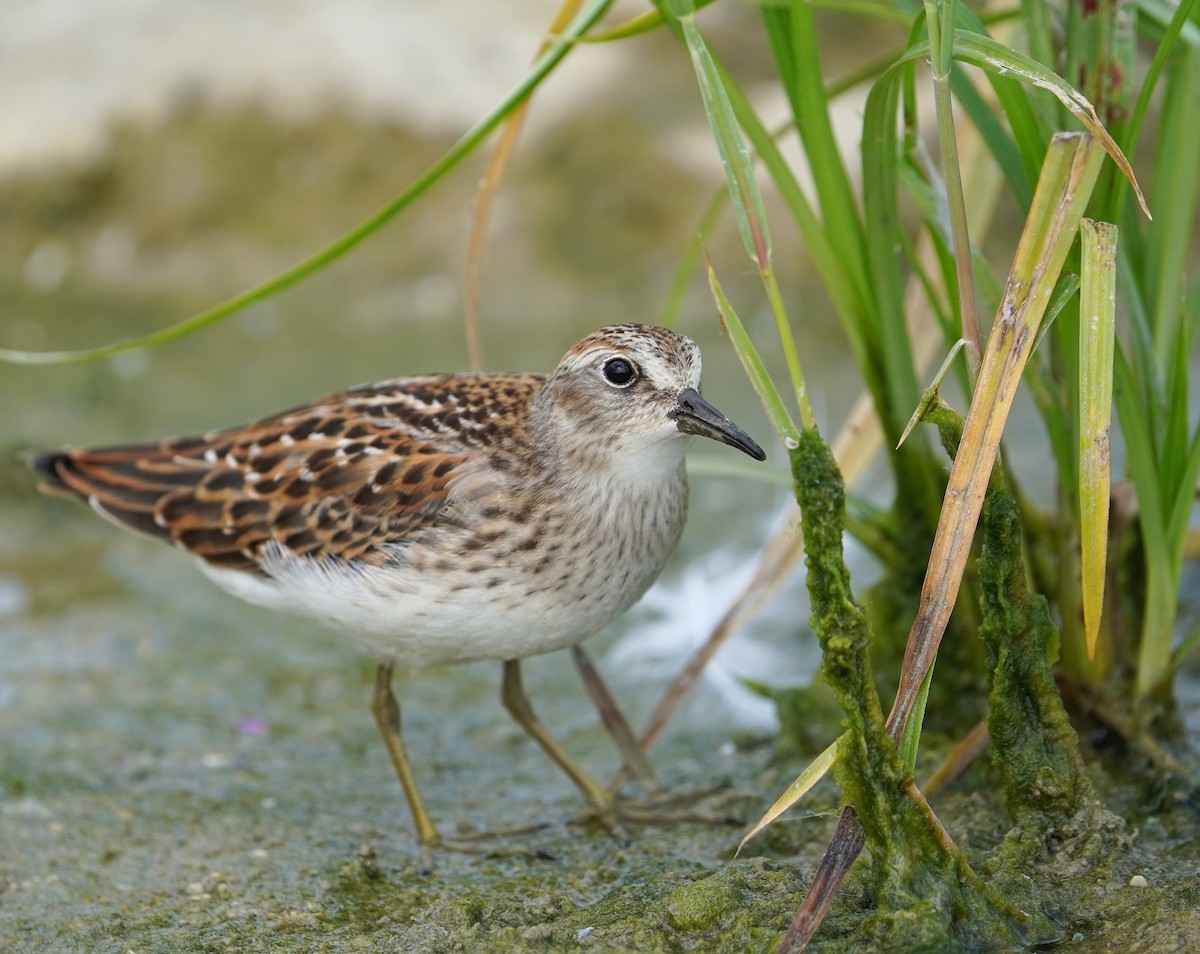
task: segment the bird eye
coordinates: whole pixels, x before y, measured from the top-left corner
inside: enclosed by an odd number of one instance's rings
[[[603,373],[607,381],[617,387],[627,387],[634,381],[637,375],[636,366],[626,359],[617,357],[607,360],[603,367]]]

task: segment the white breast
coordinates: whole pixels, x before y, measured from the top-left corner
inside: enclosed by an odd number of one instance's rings
[[[594,634],[640,598],[657,577],[679,539],[686,513],[686,480],[681,466],[671,480],[601,488],[577,501],[573,509],[558,509],[563,519],[544,528],[535,547],[516,548],[503,538],[452,567],[454,552],[421,552],[383,567],[314,560],[273,544],[264,551],[261,563],[265,577],[201,563],[201,569],[223,589],[249,602],[313,619],[361,641],[374,654],[410,668],[474,660],[523,658],[573,645]]]

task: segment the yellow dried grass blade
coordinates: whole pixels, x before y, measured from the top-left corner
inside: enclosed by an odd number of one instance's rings
[[[492,203],[519,137],[531,101],[529,97],[515,108],[502,129],[479,186],[469,237],[464,273],[464,316],[467,347],[471,368],[480,371],[485,367],[478,303],[488,225],[491,217]],[[579,11],[582,0],[564,0],[553,16],[548,31],[549,37],[556,41]],[[552,41],[548,38],[539,45],[534,58],[535,63],[549,48]]]
[[[916,616],[909,635],[900,682],[887,725],[892,735],[898,738],[916,701],[927,671],[932,664],[957,596],[1003,429],[1042,318],[1098,176],[1104,149],[1087,133],[1056,134],[1048,150],[1032,206],[988,343],[960,445],[952,468]]]
[[[837,749],[845,735],[836,740],[811,762],[783,794],[747,833],[740,842],[737,850],[738,854],[747,843],[788,809],[798,802],[829,770],[836,760]]]
[[[1088,658],[1095,660],[1103,605],[1105,582],[1111,474],[1109,439],[1111,429],[1115,309],[1117,226],[1084,219],[1081,225],[1082,253],[1079,356],[1080,418],[1079,471],[1082,609]]]

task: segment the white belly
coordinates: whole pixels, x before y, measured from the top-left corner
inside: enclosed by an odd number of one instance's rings
[[[686,490],[650,501],[651,507],[606,506],[603,513],[580,514],[579,527],[549,555],[544,549],[476,552],[469,572],[435,568],[427,554],[415,554],[412,563],[378,566],[323,562],[276,547],[262,562],[266,577],[200,563],[203,571],[223,589],[249,602],[319,621],[357,640],[377,656],[411,668],[484,659],[507,660],[548,652],[573,645],[592,635],[637,601],[655,580],[678,541],[686,510]]]

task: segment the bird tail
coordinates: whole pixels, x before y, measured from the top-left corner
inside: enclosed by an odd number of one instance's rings
[[[45,493],[60,496],[79,497],[78,493],[70,488],[62,477],[60,467],[67,462],[68,454],[62,451],[36,451],[22,454],[22,459],[38,478],[38,489]]]

